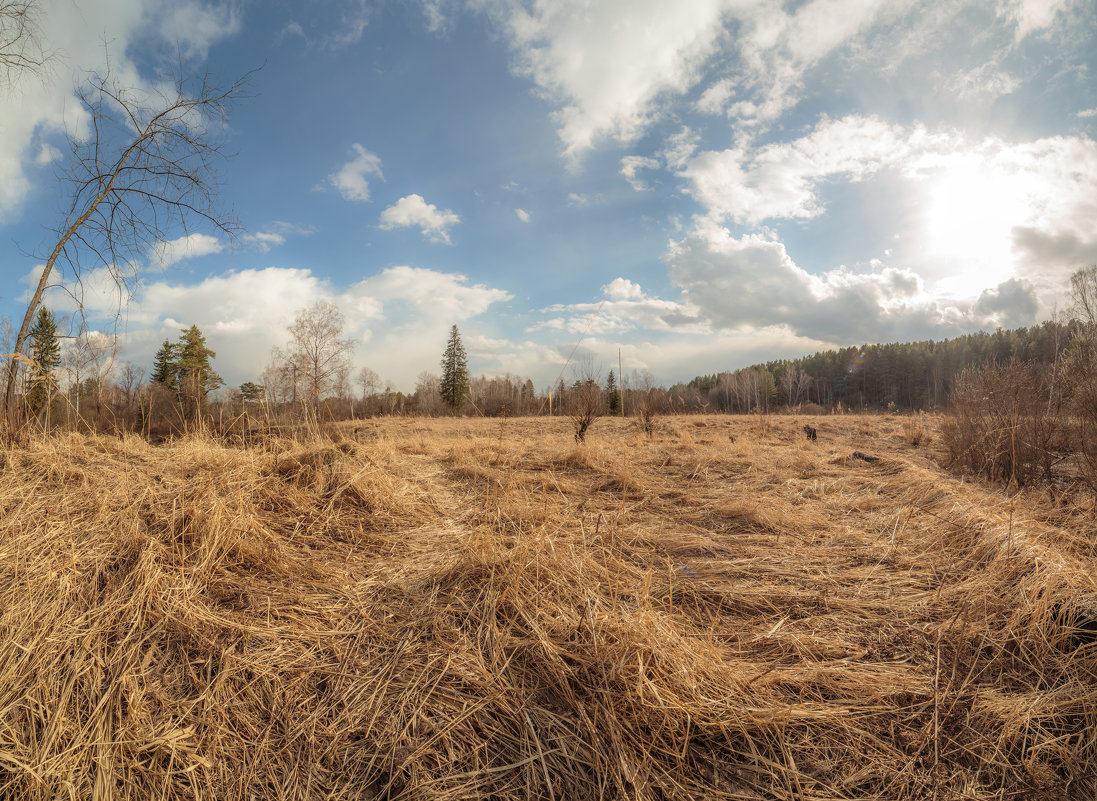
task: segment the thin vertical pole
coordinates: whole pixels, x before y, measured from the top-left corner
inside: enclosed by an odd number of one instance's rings
[[[621,417],[625,418],[625,396],[623,384],[623,372],[621,350],[619,346],[619,360],[618,383],[620,388],[621,402],[620,404],[621,408]]]

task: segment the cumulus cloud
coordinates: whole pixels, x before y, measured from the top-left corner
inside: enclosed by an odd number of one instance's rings
[[[685,166],[696,150],[700,136],[687,126],[683,126],[678,132],[668,137],[660,154],[669,169],[676,170]]]
[[[715,115],[723,113],[730,99],[734,94],[734,82],[730,79],[725,78],[716,81],[706,88],[697,101],[696,108],[700,113]]]
[[[337,189],[345,200],[363,202],[370,200],[370,190],[367,178],[371,176],[384,180],[381,168],[381,161],[379,157],[367,150],[360,144],[354,143],[351,148],[354,156],[337,171],[329,176],[329,183]]]
[[[640,285],[622,277],[618,277],[601,288],[605,296],[614,300],[619,300],[638,299],[644,296]]]
[[[692,109],[703,114],[726,114],[739,129],[762,131],[798,103],[816,70],[836,57],[879,74],[896,74],[907,60],[933,52],[974,17],[984,37],[1015,38],[1012,46],[1065,20],[1078,4],[1068,0],[1009,0],[991,5],[970,0],[927,5],[901,0],[815,0],[791,4],[743,0],[684,0],[671,4],[655,0],[603,0],[594,4],[579,0],[474,0],[473,7],[487,10],[505,36],[515,56],[513,71],[530,79],[541,94],[556,106],[553,116],[566,156],[572,161],[607,138],[631,144],[652,125],[678,111],[676,106],[689,92],[700,91]],[[975,66],[952,54],[951,64],[930,79],[959,97],[991,99],[1016,89],[1016,79],[1001,68]],[[1006,44],[997,55],[1003,59],[1012,49]]]
[[[1008,12],[1016,24],[1015,38],[1019,41],[1031,33],[1042,30],[1050,26],[1055,19],[1057,13],[1070,5],[1069,0],[1016,0],[1007,4]]]
[[[802,137],[753,149],[741,148],[702,152],[691,159],[679,173],[687,182],[687,190],[714,220],[757,226],[772,220],[813,219],[825,213],[824,187],[836,181],[851,183],[869,181],[882,172],[904,185],[903,194],[919,200],[905,222],[910,226],[893,251],[940,292],[975,299],[982,290],[1014,277],[1026,276],[1036,287],[1045,312],[1055,303],[1070,272],[1097,257],[1097,235],[1090,224],[1097,211],[1097,142],[1085,136],[1058,136],[1017,143],[989,136],[973,142],[954,130],[930,131],[919,125],[908,127],[887,123],[878,118],[854,115],[835,120],[825,118]]]
[[[46,165],[62,159],[62,153],[55,147],[48,143],[41,143],[39,152],[35,159],[35,163],[39,165]]]
[[[732,330],[748,327],[782,326],[798,336],[837,344],[861,341],[883,342],[956,333],[976,325],[965,308],[925,293],[922,280],[912,271],[881,266],[869,272],[855,272],[841,266],[822,275],[809,274],[794,262],[781,241],[756,233],[734,238],[726,228],[703,223],[685,239],[672,243],[665,256],[670,279],[682,289],[682,302],[692,304],[714,328]]]
[[[515,213],[518,219],[524,223],[529,223],[531,219],[531,215],[526,211],[520,208],[516,208]]]
[[[74,87],[86,82],[88,74],[109,72],[124,85],[147,91],[152,83],[142,75],[129,55],[132,45],[140,42],[180,56],[188,69],[196,59],[202,58],[210,45],[238,32],[240,19],[234,5],[196,2],[162,3],[151,0],[109,0],[81,10],[65,3],[41,3],[41,38],[53,55],[48,81],[30,71],[15,74],[10,85],[5,88],[0,116],[0,222],[14,218],[36,182],[57,183],[51,172],[41,169],[61,155],[55,144],[68,132],[80,135],[86,128],[87,120],[74,98]],[[109,45],[104,49],[103,38],[95,33],[109,31]]]
[[[664,93],[683,93],[700,78],[700,68],[715,51],[724,36],[722,20],[729,4],[723,0],[682,0],[671,5],[661,0],[604,0],[594,4],[576,0],[556,0],[530,5],[516,0],[484,3],[505,33],[515,56],[515,70],[533,81],[543,94],[561,106],[554,116],[566,156],[575,158],[606,136],[627,142],[635,138],[654,117],[656,100]]]
[[[419,227],[422,234],[432,241],[450,243],[448,228],[460,222],[460,217],[451,210],[440,210],[435,205],[426,203],[423,197],[416,193],[402,198],[381,213],[379,227],[385,230],[391,230],[398,227]]]
[[[242,13],[235,3],[182,2],[165,4],[161,13],[158,27],[163,40],[181,49],[187,59],[204,60],[212,43],[222,38],[233,36],[239,32],[242,22]]]
[[[527,331],[552,331],[571,334],[596,335],[621,334],[638,329],[677,334],[707,334],[712,330],[699,316],[693,304],[647,296],[640,285],[627,279],[619,277],[602,287],[603,298],[599,301],[551,305],[540,312],[553,315],[530,326]]]
[[[258,232],[254,234],[244,234],[242,237],[243,241],[256,247],[260,252],[267,253],[274,247],[280,246],[284,244],[286,240],[284,235],[276,232]]]
[[[985,322],[995,327],[1010,328],[1032,325],[1036,320],[1038,305],[1035,291],[1031,284],[1023,280],[1009,279],[996,287],[983,291],[974,307],[976,314],[984,318]]]
[[[151,266],[160,270],[164,270],[183,260],[222,252],[224,247],[221,241],[216,237],[200,233],[193,233],[176,239],[158,242],[153,246],[152,253]]]
[[[824,119],[807,135],[790,142],[773,143],[750,151],[740,147],[719,151],[704,151],[689,161],[679,175],[689,181],[689,193],[715,217],[751,225],[777,218],[812,218],[824,212],[816,190],[820,183],[837,175],[851,181],[860,181],[886,166],[897,164],[930,145],[924,128],[917,127],[909,131],[871,116],[852,115],[838,120]]]
[[[162,277],[139,288],[126,309],[127,331],[123,337],[126,358],[148,365],[157,347],[166,338],[177,338],[179,329],[196,323],[207,336],[211,348],[217,353],[216,367],[230,384],[256,379],[269,359],[272,346],[284,346],[288,341],[287,329],[299,311],[320,299],[335,303],[346,316],[346,334],[360,343],[356,357],[401,387],[410,388],[418,371],[435,367],[450,325],[466,323],[513,296],[504,290],[470,282],[465,275],[397,265],[341,289],[307,269],[271,268],[242,270],[208,277],[197,283],[175,282]],[[97,269],[84,276],[82,299],[93,322],[111,318],[118,312],[119,293],[109,272]],[[82,288],[72,283],[52,290],[47,302],[51,308],[68,309],[68,293]]]
[[[660,166],[660,162],[653,158],[631,155],[622,158],[620,173],[632,187],[635,191],[646,191],[651,188],[637,176],[641,169],[655,169]]]

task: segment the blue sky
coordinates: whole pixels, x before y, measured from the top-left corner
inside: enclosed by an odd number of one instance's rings
[[[257,378],[298,310],[320,299],[338,304],[356,345],[354,363],[409,391],[421,371],[436,371],[450,324],[461,327],[474,372],[520,374],[547,386],[577,343],[602,368],[649,369],[660,383],[848,344],[942,337],[1045,320],[1065,306],[1068,274],[1097,259],[1097,12],[1091,2],[814,0],[781,4],[731,0],[497,0],[377,2],[166,2],[162,0],[42,0],[42,40],[53,54],[46,77],[20,76],[0,92],[0,313],[15,319],[60,217],[66,133],[80,135],[73,89],[108,57],[115,73],[140,88],[175,65],[227,81],[256,69],[225,130],[222,198],[245,227],[235,243],[211,230],[170,231],[137,267],[140,279],[115,324],[118,299],[88,266],[86,303],[91,327],[119,338],[120,358],[148,367],[158,343],[194,322],[204,330],[224,378],[234,384]],[[62,313],[72,306],[58,288],[48,301]]]

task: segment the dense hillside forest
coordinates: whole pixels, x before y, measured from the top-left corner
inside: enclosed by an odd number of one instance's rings
[[[1065,323],[1048,321],[1034,327],[976,333],[946,340],[867,345],[820,352],[799,359],[773,361],[734,371],[701,376],[671,388],[671,395],[680,406],[707,407],[708,411],[746,412],[753,409],[768,410],[785,405],[816,404],[825,408],[880,409],[932,410],[944,407],[958,378],[965,370],[1015,361],[1033,364],[1051,369],[1081,325],[1076,321]]]

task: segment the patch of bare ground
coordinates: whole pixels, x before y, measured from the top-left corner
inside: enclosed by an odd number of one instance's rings
[[[1090,799],[1097,790],[1097,648],[1066,611],[1088,609],[1097,597],[1092,507],[1037,492],[1012,496],[944,474],[926,449],[936,422],[926,417],[921,447],[913,447],[902,417],[665,418],[651,439],[625,420],[599,420],[577,447],[564,420],[384,420],[347,424],[320,442],[273,441],[245,450],[193,438],[162,449],[134,440],[58,437],[0,457],[0,795],[13,798],[682,799]],[[814,443],[801,433],[806,422],[819,431]]]

